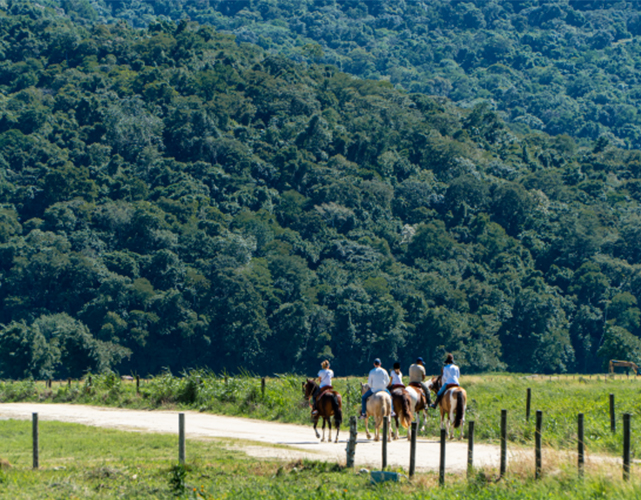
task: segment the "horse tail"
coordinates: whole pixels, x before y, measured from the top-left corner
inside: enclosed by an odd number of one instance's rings
[[[339,402],[338,396],[335,392],[331,396],[331,401],[332,407],[334,414],[335,425],[338,430],[341,424],[343,419],[341,406]]]
[[[406,429],[410,426],[412,419],[411,400],[409,394],[405,393],[402,398],[401,425]]]
[[[454,424],[454,428],[458,428],[461,424],[463,417],[465,409],[464,395],[463,391],[459,390],[456,394],[457,400],[456,412]]]

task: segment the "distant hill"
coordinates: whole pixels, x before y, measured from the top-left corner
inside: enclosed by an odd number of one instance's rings
[[[327,64],[299,64],[195,22],[155,22],[140,31],[122,23],[104,25],[72,21],[53,9],[28,2],[12,2],[0,14],[0,328],[0,369],[3,377],[65,377],[108,368],[144,374],[203,365],[217,371],[247,369],[263,373],[316,372],[320,359],[329,358],[337,374],[362,374],[378,355],[387,367],[398,358],[405,366],[420,354],[436,372],[446,351],[453,351],[465,372],[497,370],[548,372],[600,370],[610,357],[641,361],[641,250],[641,152],[620,149],[603,137],[584,147],[569,136],[514,132],[486,103],[463,109],[445,99],[397,90],[388,82],[357,79]]]
[[[467,108],[481,100],[487,101],[510,123],[555,135],[562,134],[593,140],[603,135],[623,148],[641,146],[641,118],[638,113],[641,96],[641,81],[637,76],[641,61],[641,5],[639,1],[569,0],[554,1],[448,0],[399,1],[269,0],[61,0],[60,4],[72,18],[85,21],[124,19],[136,26],[143,26],[157,18],[176,20],[189,18],[235,35],[238,42],[257,44],[272,53],[284,55],[298,61],[331,63],[343,70],[361,77],[387,80],[409,91],[447,97]]]

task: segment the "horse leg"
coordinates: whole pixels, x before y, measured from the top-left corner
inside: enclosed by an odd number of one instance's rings
[[[365,421],[365,428],[367,439],[371,439],[371,436],[368,427],[369,420],[369,416],[366,416]]]
[[[316,435],[317,439],[318,439],[321,437],[317,429],[318,421],[319,417],[317,416],[315,417],[314,418],[314,431]]]
[[[336,417],[335,420],[336,434],[335,441],[333,442],[338,443],[339,440],[339,436],[340,424],[336,421]]]
[[[331,432],[332,430],[331,417],[330,415],[327,420],[328,420],[328,425],[329,431],[328,442],[331,443],[332,441],[332,437]]]
[[[322,437],[321,442],[324,442],[325,440],[325,435],[326,419],[327,418],[323,417],[323,425],[322,429],[323,433]]]

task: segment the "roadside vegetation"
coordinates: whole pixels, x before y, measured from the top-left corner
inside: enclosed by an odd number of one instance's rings
[[[499,443],[500,409],[508,409],[508,440],[515,446],[528,446],[534,443],[534,416],[536,410],[543,410],[543,442],[546,447],[576,450],[577,413],[584,412],[586,444],[589,453],[621,455],[622,446],[622,413],[632,413],[632,434],[641,429],[641,422],[636,422],[636,416],[641,415],[641,402],[638,397],[641,380],[619,376],[615,379],[601,375],[590,378],[581,376],[530,377],[504,374],[463,377],[462,383],[468,392],[468,409],[466,419],[476,421],[475,435],[478,441]],[[180,377],[168,373],[142,381],[137,395],[135,382],[124,381],[113,374],[91,375],[91,385],[88,380],[55,382],[49,390],[42,381],[0,382],[0,402],[32,401],[37,402],[70,403],[152,409],[183,409],[308,425],[312,434],[309,408],[302,395],[302,377],[290,375],[266,379],[264,397],[261,390],[261,379],[248,374],[237,376],[216,375],[206,371],[192,371]],[[364,378],[351,377],[335,380],[334,386],[343,396],[344,421],[343,432],[347,431],[349,418],[358,414],[360,406],[360,383]],[[617,433],[610,432],[609,393],[616,394]],[[439,436],[439,424],[436,411],[431,409],[425,435]],[[528,423],[525,418],[526,390],[532,388],[531,418]],[[638,456],[641,451],[635,447],[633,439],[632,457]]]
[[[630,484],[624,484],[612,466],[589,470],[585,481],[577,480],[576,471],[562,465],[539,481],[534,481],[529,473],[515,465],[505,480],[497,481],[497,472],[491,469],[477,470],[468,482],[463,475],[447,475],[445,488],[439,488],[437,475],[433,473],[417,474],[412,482],[388,483],[376,486],[371,485],[367,474],[359,474],[335,464],[312,461],[283,462],[250,458],[240,451],[233,451],[225,441],[207,441],[189,440],[187,448],[187,465],[181,468],[176,461],[177,445],[175,436],[137,433],[100,429],[80,425],[44,421],[40,423],[41,464],[39,470],[31,470],[31,430],[29,422],[7,420],[0,423],[0,438],[2,442],[2,468],[0,472],[0,499],[105,499],[110,498],[133,499],[167,499],[171,498],[214,499],[352,499],[374,500],[405,496],[418,499],[515,499],[637,498],[641,493],[638,474],[633,474]]]

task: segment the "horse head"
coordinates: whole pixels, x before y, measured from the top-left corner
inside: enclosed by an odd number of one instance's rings
[[[316,386],[316,382],[312,379],[307,379],[307,381],[302,383],[303,391],[304,394],[306,398],[310,398],[313,393]]]
[[[440,375],[438,376],[432,377],[432,378],[428,384],[429,389],[436,393],[439,391],[442,385],[442,376]]]
[[[361,394],[364,395],[370,388],[368,384],[365,384],[361,383]]]

